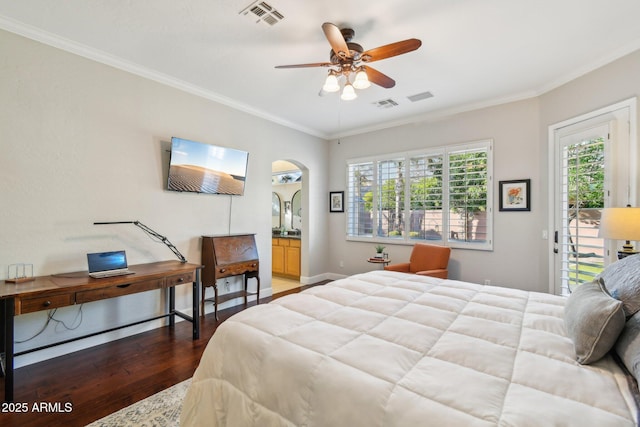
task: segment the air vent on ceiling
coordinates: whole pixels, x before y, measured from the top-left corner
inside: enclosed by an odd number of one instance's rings
[[[388,98],[390,99],[381,100],[373,103],[373,105],[377,106],[379,108],[392,108],[398,106],[398,103],[392,99]]]
[[[434,95],[430,92],[429,91],[421,93],[406,97],[412,102],[415,102],[433,97]]]
[[[271,5],[263,1],[255,1],[239,12],[241,14],[248,17],[258,23],[262,22],[272,26],[284,19],[283,15]]]

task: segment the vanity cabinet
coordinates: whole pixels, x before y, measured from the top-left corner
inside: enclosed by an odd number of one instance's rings
[[[272,238],[272,274],[299,279],[300,275],[301,244],[300,239],[294,238]]]

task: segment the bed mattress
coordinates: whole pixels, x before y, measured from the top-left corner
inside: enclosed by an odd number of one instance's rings
[[[572,341],[566,336],[563,318],[565,297],[387,271],[376,271],[346,278],[239,312],[219,326],[206,348],[182,407],[182,426],[418,426],[636,426],[638,417],[627,378],[610,355],[591,365],[578,365]]]

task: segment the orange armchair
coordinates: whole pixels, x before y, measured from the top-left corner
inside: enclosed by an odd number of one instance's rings
[[[385,267],[385,270],[397,271],[446,279],[448,276],[448,263],[450,256],[451,249],[448,247],[426,244],[415,244],[412,251],[409,262],[389,265]]]

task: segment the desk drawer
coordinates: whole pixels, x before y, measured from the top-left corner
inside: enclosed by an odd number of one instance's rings
[[[75,300],[77,304],[101,300],[130,294],[152,290],[156,289],[160,289],[164,287],[164,279],[155,279],[157,280],[152,280],[114,286],[77,292],[75,295]]]
[[[169,287],[175,286],[187,283],[191,283],[195,281],[194,275],[195,276],[194,272],[187,272],[180,274],[167,277],[166,282],[166,286]]]
[[[246,272],[259,271],[259,261],[249,261],[247,262],[227,265],[225,266],[218,266],[218,268],[215,275],[216,279],[225,277],[238,275],[243,274]]]
[[[72,305],[74,304],[73,298],[73,294],[60,294],[62,295],[57,295],[42,297],[30,298],[21,300],[21,306],[20,313],[15,314],[23,314],[45,310]]]

